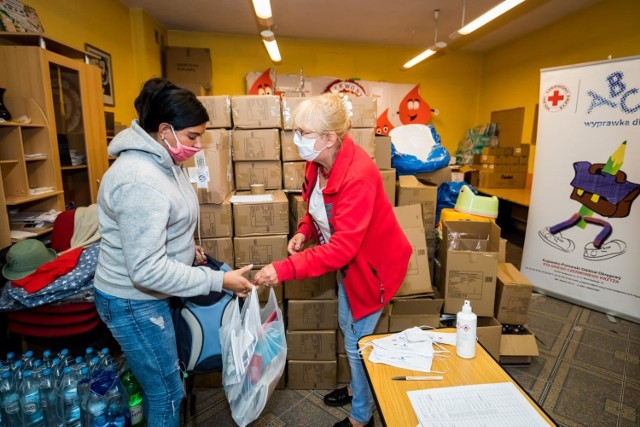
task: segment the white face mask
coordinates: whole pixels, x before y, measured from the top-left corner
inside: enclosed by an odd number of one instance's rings
[[[318,139],[313,139],[304,137],[299,130],[295,130],[293,140],[298,149],[298,152],[301,158],[307,161],[314,161],[326,146],[319,151],[315,150],[315,144]]]

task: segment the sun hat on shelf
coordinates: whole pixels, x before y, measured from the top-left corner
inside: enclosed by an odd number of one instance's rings
[[[54,260],[57,256],[56,251],[45,246],[40,240],[34,239],[27,239],[16,243],[8,251],[6,257],[6,265],[2,268],[2,273],[5,278],[9,280],[17,280],[25,277],[35,272],[37,268],[50,261]]]

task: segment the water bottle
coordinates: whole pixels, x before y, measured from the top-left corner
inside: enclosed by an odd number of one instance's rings
[[[85,366],[81,369],[80,376],[78,380],[78,395],[80,400],[81,414],[81,418],[86,426],[87,412],[87,403],[91,392],[90,389],[90,384],[91,380],[89,372],[89,368]]]
[[[91,347],[87,347],[85,351],[85,356],[84,358],[87,365],[90,363],[91,359],[96,356],[94,349]]]
[[[27,369],[23,373],[23,379],[20,390],[20,400],[24,427],[45,427],[44,412],[42,408],[40,391],[38,382],[35,381],[31,371]]]
[[[81,413],[80,402],[78,393],[77,380],[73,373],[72,367],[65,367],[59,388],[59,393],[63,408],[63,419],[67,427],[81,427]]]
[[[67,348],[63,348],[58,355],[58,357],[60,360],[61,366],[64,367],[71,365],[73,360],[72,359]]]
[[[14,364],[13,372],[12,373],[13,377],[13,381],[16,385],[16,386],[21,383],[23,370],[24,369],[23,362],[22,360],[16,360]]]
[[[34,358],[34,352],[30,350],[28,350],[23,354],[22,359],[21,359],[23,363],[24,369],[31,369],[33,360]]]
[[[123,374],[121,380],[128,394],[129,402],[128,400],[129,409],[131,416],[131,423],[132,427],[144,425],[144,419],[142,401],[142,389],[130,368],[127,368]]]
[[[52,363],[53,359],[52,351],[48,349],[45,349],[42,354],[42,361],[45,368],[50,368]]]
[[[469,300],[465,300],[461,311],[457,313],[456,322],[456,353],[460,358],[470,359],[475,357],[476,345],[477,315],[472,312],[472,308]]]
[[[3,419],[7,426],[22,426],[22,423],[20,411],[20,404],[18,392],[14,382],[13,377],[10,371],[4,371],[0,380],[0,399],[2,403],[2,409]]]
[[[12,369],[14,364],[16,360],[16,356],[14,352],[8,352],[6,358],[7,356],[6,361],[7,365],[9,365]]]
[[[85,425],[89,427],[108,425],[108,422],[106,417],[107,413],[107,399],[91,386],[91,391],[87,403],[87,417]]]
[[[58,403],[57,394],[52,372],[50,368],[45,368],[41,374],[39,383],[41,398],[41,402],[47,427],[58,427],[64,424],[58,416],[58,412],[57,403]]]

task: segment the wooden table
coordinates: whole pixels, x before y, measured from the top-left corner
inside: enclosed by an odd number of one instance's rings
[[[447,359],[446,366],[441,361],[434,361],[433,370],[448,370],[442,381],[402,381],[392,380],[393,376],[428,375],[422,372],[402,369],[383,364],[369,362],[369,350],[363,355],[363,361],[369,382],[383,422],[388,427],[416,427],[419,422],[408,396],[407,391],[446,387],[492,383],[509,382],[513,383],[543,418],[551,425],[556,425],[547,414],[488,353],[478,342],[474,359],[462,359],[455,354],[455,347],[444,345],[451,350],[451,356]],[[380,338],[390,334],[369,335],[360,339],[359,345]],[[442,332],[455,332],[454,328],[446,328]]]
[[[495,196],[500,199],[523,206],[528,207],[530,202],[531,192],[531,187],[514,189],[492,188],[477,187],[476,190],[480,193],[491,196]]]

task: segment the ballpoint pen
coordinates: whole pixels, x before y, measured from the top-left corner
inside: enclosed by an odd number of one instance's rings
[[[395,376],[391,378],[393,379],[391,380],[409,381],[426,381],[439,380],[443,380],[443,376]]]

